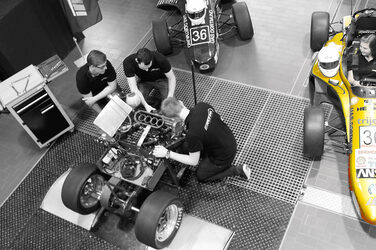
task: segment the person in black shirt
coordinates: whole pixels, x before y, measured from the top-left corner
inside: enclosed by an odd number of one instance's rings
[[[150,93],[153,89],[157,89],[159,92],[162,100],[161,101],[168,97],[174,96],[176,85],[176,78],[169,62],[163,55],[155,51],[151,51],[146,48],[140,48],[137,53],[130,55],[124,59],[123,64],[124,72],[128,82],[131,91],[137,94],[140,98],[142,104],[148,112],[156,109],[149,104],[151,100],[148,98]]]
[[[372,78],[376,78],[376,34],[370,34],[368,35],[361,36],[359,49],[361,53],[359,57],[358,73],[359,79],[354,79],[354,72],[352,66],[348,73],[348,80],[352,85],[356,86],[360,86],[360,81],[368,77]]]
[[[82,96],[82,100],[90,107],[99,113],[107,102],[106,97],[115,92],[117,88],[116,77],[116,73],[111,63],[107,59],[105,54],[97,50],[92,50],[87,57],[87,63],[78,70],[76,74],[76,81],[78,90]]]
[[[214,108],[209,104],[201,102],[196,105],[190,110],[174,97],[165,99],[162,103],[161,108],[162,114],[168,117],[178,118],[183,119],[187,128],[187,134],[185,140],[189,154],[182,154],[168,150],[164,147],[159,145],[154,148],[153,153],[155,157],[171,159],[185,164],[194,166],[198,164],[201,156],[203,157],[197,168],[196,174],[199,181],[204,182],[217,180],[229,176],[239,175],[250,180],[250,169],[247,164],[237,165],[232,164],[236,154],[237,148],[235,137],[229,127],[224,123],[219,114],[215,112]]]

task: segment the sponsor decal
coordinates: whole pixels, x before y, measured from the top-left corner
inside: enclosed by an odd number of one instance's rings
[[[366,205],[369,206],[376,206],[376,197],[370,197],[367,202]]]
[[[364,101],[364,105],[369,105],[370,106],[376,104],[376,99],[365,99]]]
[[[357,178],[375,178],[376,176],[376,169],[374,168],[364,168],[360,169],[356,169],[356,174]]]
[[[214,12],[213,10],[209,10],[209,43],[214,43],[215,41],[215,29],[214,16]]]
[[[376,178],[376,148],[375,150],[369,149],[356,149],[355,152],[355,162],[356,178]],[[375,195],[376,193],[376,185],[375,187]]]
[[[361,165],[364,165],[366,161],[365,157],[361,156],[359,157],[357,157],[356,162]]]
[[[207,131],[212,119],[212,114],[213,116],[214,110],[211,108],[208,109],[208,114],[204,128],[206,131]]]
[[[376,187],[374,183],[373,183],[369,185],[368,190],[368,191],[370,195],[376,194]]]
[[[367,111],[367,107],[359,107],[358,106],[357,111]]]
[[[376,192],[376,185],[373,183],[368,186],[368,193],[373,196],[369,198],[366,204],[366,205],[371,206],[376,206],[376,196],[375,198]]]
[[[183,27],[186,39],[186,41],[187,45],[186,43],[187,48],[190,48],[192,46],[191,43],[189,28],[188,19],[186,15],[183,15]]]
[[[365,118],[361,118],[357,120],[358,124],[361,125],[376,125],[376,118],[367,117]]]

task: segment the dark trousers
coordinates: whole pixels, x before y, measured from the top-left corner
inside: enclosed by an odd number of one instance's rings
[[[242,174],[242,169],[240,169],[234,165],[233,164],[221,165],[217,165],[211,161],[209,157],[205,156],[201,161],[197,168],[196,173],[198,181],[203,182],[207,182],[221,179],[227,177],[231,176],[240,175]]]
[[[138,87],[140,91],[144,97],[147,103],[148,102],[153,100],[151,99],[153,98],[149,97],[150,92],[154,89],[158,90],[160,95],[160,101],[162,101],[167,98],[168,94],[168,80],[166,79],[159,79],[154,82],[149,81],[147,82],[140,82],[138,83]]]

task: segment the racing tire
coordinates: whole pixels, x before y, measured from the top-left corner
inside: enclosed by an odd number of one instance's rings
[[[169,34],[167,25],[166,21],[159,20],[157,21],[153,21],[152,24],[153,37],[154,41],[157,51],[163,54],[163,55],[167,55],[172,53],[172,47],[170,43]]]
[[[323,153],[324,144],[325,124],[325,118],[323,109],[319,107],[309,107],[304,110],[304,138],[303,153],[306,157],[310,158],[321,157]]]
[[[95,164],[84,163],[79,166],[73,168],[66,178],[63,184],[62,189],[61,196],[63,204],[68,208],[78,213],[83,214],[89,214],[99,209],[101,205],[100,204],[98,196],[98,193],[102,192],[105,180],[105,179],[97,168]]]
[[[168,192],[158,190],[150,194],[143,203],[141,207],[135,223],[135,233],[136,237],[140,242],[156,249],[160,249],[169,245],[175,236],[181,224],[183,216],[183,205],[180,199],[176,196]]]
[[[248,8],[245,2],[237,2],[239,3],[234,3],[232,6],[232,11],[234,19],[235,22],[237,27],[239,36],[241,40],[248,40],[252,38],[254,34],[253,26],[252,23]]]
[[[319,51],[328,40],[329,38],[329,13],[327,12],[313,12],[311,16],[311,20],[310,41],[310,47],[313,52]]]

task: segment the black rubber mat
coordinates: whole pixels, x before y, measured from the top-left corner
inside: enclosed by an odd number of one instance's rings
[[[80,132],[74,132],[63,136],[56,142],[0,209],[0,249],[99,249],[117,249],[116,246],[99,238],[94,234],[63,220],[40,209],[39,207],[46,193],[59,176],[70,167],[83,162],[94,162],[98,159],[105,149],[102,145],[94,142],[94,137]]]

